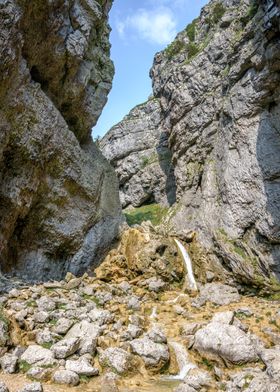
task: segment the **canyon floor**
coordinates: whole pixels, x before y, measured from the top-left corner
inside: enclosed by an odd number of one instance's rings
[[[24,286],[13,289],[1,296],[0,343],[2,372],[0,378],[8,387],[10,392],[25,391],[67,391],[70,385],[72,391],[121,392],[152,391],[156,392],[231,391],[279,391],[280,349],[280,316],[279,301],[260,297],[255,294],[244,291],[241,295],[235,287],[216,281],[210,276],[205,284],[198,283],[198,292],[189,291],[183,262],[173,239],[160,239],[144,227],[139,226],[125,231],[120,242],[97,269],[78,278],[68,273],[63,281]]]

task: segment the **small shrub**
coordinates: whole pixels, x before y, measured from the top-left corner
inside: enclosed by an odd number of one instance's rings
[[[165,50],[165,53],[168,58],[169,59],[173,58],[176,55],[183,49],[185,45],[183,41],[178,40],[174,40],[170,45],[169,44]]]
[[[27,362],[23,360],[22,359],[19,363],[19,368],[20,372],[25,373],[29,371],[31,367],[31,365]]]
[[[214,7],[213,6],[212,17],[212,22],[215,24],[217,24],[220,20],[226,11],[226,10],[222,3],[216,3]]]
[[[193,42],[195,40],[196,28],[197,19],[193,20],[188,26],[187,24],[186,31],[187,35],[190,41]]]
[[[199,53],[199,51],[200,51],[198,46],[194,43],[190,42],[190,44],[189,42],[187,46],[188,58],[190,59],[194,57],[195,55]]]

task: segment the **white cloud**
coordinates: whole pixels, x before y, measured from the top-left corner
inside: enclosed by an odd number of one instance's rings
[[[175,38],[176,34],[176,20],[171,10],[165,7],[161,7],[153,10],[138,9],[134,15],[130,15],[123,21],[119,21],[116,26],[118,32],[121,37],[127,36],[128,29],[135,32],[139,38],[155,44],[166,44],[170,42]]]

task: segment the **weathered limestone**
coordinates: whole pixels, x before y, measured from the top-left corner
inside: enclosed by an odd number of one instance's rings
[[[111,1],[107,0],[101,3],[94,0],[85,2],[75,1],[71,2],[58,0],[50,1],[41,0],[34,2],[3,0],[0,5],[0,180],[0,220],[1,266],[2,272],[11,272],[25,279],[40,279],[61,278],[68,270],[77,274],[82,272],[93,262],[97,263],[106,249],[118,232],[118,226],[121,220],[117,181],[114,172],[91,140],[91,128],[96,122],[107,99],[113,75],[113,66],[109,56],[109,28],[107,22]]]

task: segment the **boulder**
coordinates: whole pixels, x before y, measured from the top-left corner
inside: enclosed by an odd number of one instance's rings
[[[222,324],[222,323],[211,322],[208,326],[202,328],[195,333],[195,339],[193,348],[197,350],[201,355],[211,360],[215,360],[218,362],[225,361],[228,365],[233,364],[242,364],[250,362],[254,362],[258,360],[257,349],[253,341],[252,337],[233,325]]]
[[[58,384],[64,384],[72,386],[77,386],[80,382],[79,377],[75,372],[68,370],[58,370],[54,373],[53,377],[53,381]]]
[[[130,342],[131,349],[133,353],[139,355],[143,360],[145,364],[148,368],[161,368],[168,363],[169,359],[169,350],[167,345],[159,343],[156,343],[150,339],[146,335],[145,337],[134,340]]]
[[[102,366],[107,367],[105,366],[109,367],[119,374],[123,374],[127,373],[130,369],[132,365],[131,361],[132,359],[130,354],[126,351],[120,348],[115,348],[111,347],[99,353],[99,360]]]

